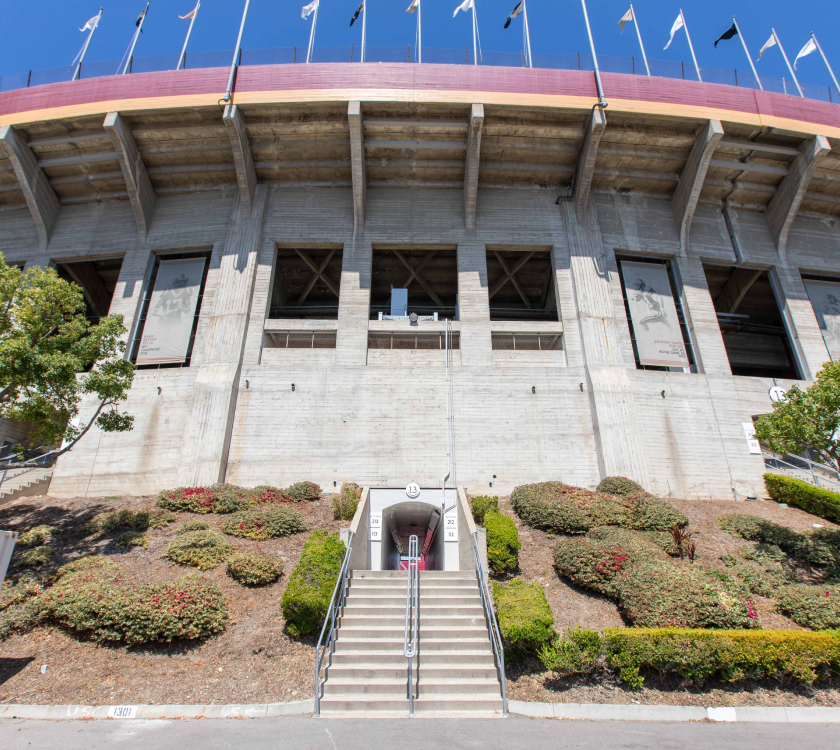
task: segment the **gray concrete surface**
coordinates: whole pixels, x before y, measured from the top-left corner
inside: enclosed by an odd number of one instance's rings
[[[677,748],[687,750],[712,748],[719,750],[758,748],[762,750],[785,750],[795,746],[818,750],[838,747],[837,727],[826,725],[753,724],[665,723],[565,721],[516,717],[505,720],[443,719],[316,719],[305,717],[287,717],[260,721],[239,720],[123,721],[64,721],[0,720],[0,747],[84,750],[131,745],[167,750],[182,750],[186,748],[271,748],[319,750],[350,750],[393,746],[405,750],[443,746],[450,748],[598,748]]]

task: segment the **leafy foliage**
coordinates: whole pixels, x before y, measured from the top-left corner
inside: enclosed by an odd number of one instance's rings
[[[498,512],[498,496],[477,496],[469,499],[470,507],[475,523],[483,526],[485,515],[489,512]]]
[[[807,482],[791,477],[768,473],[763,476],[768,493],[772,499],[778,502],[783,502],[833,522],[840,523],[840,494],[812,485]]]
[[[521,547],[517,527],[513,520],[495,511],[487,513],[484,518],[484,522],[487,534],[487,553],[489,566],[494,573],[499,574],[514,570],[518,567],[518,552]]]
[[[294,502],[313,502],[319,500],[322,494],[320,486],[312,482],[303,481],[293,484],[285,490],[285,495]]]
[[[282,610],[288,631],[293,637],[303,637],[314,633],[320,629],[323,625],[338,575],[341,569],[346,547],[336,534],[331,534],[326,531],[314,531],[305,543],[300,560],[290,578],[282,600]]]
[[[229,514],[268,506],[286,504],[294,502],[281,490],[268,486],[259,486],[255,488],[244,488],[229,484],[219,484],[208,487],[184,487],[162,491],[157,498],[158,507],[177,512]]]
[[[48,546],[38,546],[16,555],[13,561],[13,567],[40,567],[49,563],[54,554],[54,550]]]
[[[125,349],[123,317],[109,314],[93,326],[85,317],[85,301],[81,288],[60,278],[55,269],[34,267],[24,272],[16,266],[9,266],[0,254],[0,417],[31,425],[29,448],[53,445],[64,439],[71,443],[64,450],[69,450],[94,422],[104,432],[125,431],[132,429],[133,416],[118,412],[119,403],[127,397],[134,376],[134,365],[123,358]],[[73,422],[86,395],[96,396],[100,406],[86,425],[77,428]]]
[[[259,511],[244,511],[231,515],[222,527],[222,531],[227,534],[254,540],[265,540],[278,537],[287,536],[305,531],[307,527],[302,515],[295,509],[287,507],[274,507]]]
[[[632,496],[644,492],[643,488],[639,484],[632,480],[625,477],[617,476],[607,477],[600,482],[596,488],[598,492],[619,496]]]
[[[127,531],[116,537],[114,541],[116,547],[121,548],[141,547],[146,548],[148,544],[148,537],[141,532],[133,531]]]
[[[43,591],[43,583],[32,578],[22,578],[15,583],[8,579],[0,588],[0,612],[14,605],[19,605],[39,594]]]
[[[784,401],[773,403],[773,412],[762,416],[756,422],[756,435],[759,440],[768,444],[774,452],[798,454],[809,448],[817,452],[821,461],[840,470],[840,362],[828,362],[816,376],[815,382],[804,392],[795,384],[788,390]]]
[[[569,630],[564,636],[546,644],[541,647],[538,655],[547,670],[564,677],[579,674],[587,674],[593,671],[601,656],[602,650],[602,639],[598,632],[579,628]]]
[[[818,586],[798,585],[785,588],[776,599],[776,610],[780,613],[787,616],[799,625],[816,630],[833,629],[840,628],[840,586]]]
[[[190,566],[203,570],[214,568],[229,557],[234,551],[234,545],[217,532],[211,531],[196,531],[177,536],[169,544],[163,556],[178,564]]]
[[[208,522],[198,519],[194,520],[188,520],[184,522],[177,528],[175,532],[178,536],[192,531],[201,531],[210,529]]]
[[[107,512],[93,517],[88,523],[88,529],[93,533],[99,534],[108,533],[119,528],[127,528],[144,531],[150,528],[157,529],[164,528],[174,520],[174,515],[163,511],[131,510],[124,510]]]
[[[331,503],[334,517],[335,519],[352,520],[354,516],[360,500],[361,499],[362,489],[358,484],[347,482],[342,484],[340,492],[332,497]]]
[[[240,552],[228,559],[226,566],[228,574],[243,585],[260,586],[271,584],[281,577],[283,570],[283,563],[278,557],[262,552]]]
[[[47,525],[38,525],[20,534],[17,541],[17,545],[23,547],[47,544],[52,540],[52,535],[58,533],[57,528]]]
[[[506,652],[515,659],[528,654],[537,653],[542,646],[556,638],[553,630],[554,618],[542,588],[538,584],[515,580],[507,584],[493,582],[493,597],[496,608],[498,622]]]

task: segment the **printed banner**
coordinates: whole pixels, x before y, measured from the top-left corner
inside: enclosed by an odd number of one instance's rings
[[[640,364],[675,367],[689,367],[689,363],[671,290],[667,267],[663,264],[658,264],[621,261],[621,267]]]
[[[826,346],[832,361],[840,361],[840,283],[836,282],[804,280],[805,285]]]
[[[154,288],[149,306],[136,364],[183,363],[186,359],[206,258],[160,261]]]

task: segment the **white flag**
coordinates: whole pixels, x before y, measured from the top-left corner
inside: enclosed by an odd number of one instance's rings
[[[801,50],[797,56],[794,62],[794,69],[796,69],[797,63],[799,59],[817,50],[816,43],[812,37]]]
[[[774,32],[771,36],[765,44],[761,49],[757,62],[760,60],[764,52],[769,48],[776,45],[778,43]]]
[[[618,23],[622,34],[624,29],[625,24],[635,20],[633,10],[631,7],[624,16],[620,20]]]
[[[93,17],[87,21],[85,25],[79,30],[82,32],[94,29],[98,23],[101,14],[96,15],[98,16]]]
[[[461,5],[457,7],[452,16],[455,17],[459,11],[464,11],[465,13],[469,10],[474,8],[474,0],[464,0]]]
[[[419,8],[420,4],[420,0],[412,0],[411,5],[407,8],[406,13],[410,13],[413,14]]]
[[[187,14],[183,16],[178,15],[181,20],[190,20],[194,18],[196,13],[198,9],[198,3],[195,8],[190,12]]]
[[[673,24],[671,31],[669,42],[665,45],[664,50],[668,49],[673,41],[675,35],[678,30],[684,27],[684,22],[683,17],[681,12]]]
[[[318,8],[319,0],[314,0],[302,8],[301,15],[302,19],[306,19]]]

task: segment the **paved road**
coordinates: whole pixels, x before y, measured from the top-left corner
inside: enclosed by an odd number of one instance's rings
[[[665,748],[677,750],[788,750],[799,747],[815,750],[840,748],[840,728],[835,724],[741,724],[563,721],[514,717],[505,720],[437,719],[316,719],[308,717],[286,717],[274,719],[240,720],[204,720],[62,721],[0,720],[0,748],[13,750],[32,748],[51,750],[91,750],[128,746],[161,750],[182,750],[228,748],[239,750],[297,749],[316,750],[363,750],[392,747],[396,750],[428,750],[437,746],[461,750],[568,748],[602,750],[633,748]]]

